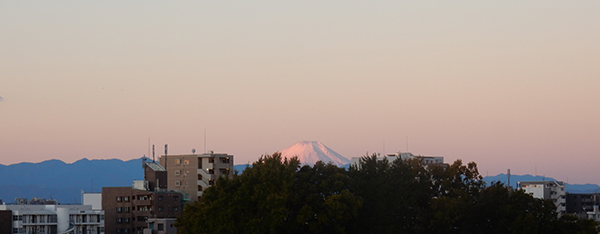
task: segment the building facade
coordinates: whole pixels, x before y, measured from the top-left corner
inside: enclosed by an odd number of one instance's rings
[[[146,189],[150,191],[167,191],[167,172],[165,168],[159,164],[155,162],[147,162],[144,158],[144,180],[146,184]]]
[[[100,210],[94,210],[91,205],[0,205],[0,211],[10,211],[11,213],[11,232],[6,233],[21,234],[26,234],[37,233],[42,234],[65,233],[67,232],[75,234],[104,234],[104,213]],[[6,230],[4,223],[1,228]],[[1,214],[4,216],[8,213],[4,212]]]
[[[190,202],[197,201],[202,194],[203,190],[214,184],[219,176],[227,176],[233,174],[234,157],[225,153],[215,153],[210,151],[204,154],[176,155],[169,155],[160,157],[160,164],[167,170],[167,189],[181,192],[184,196],[185,200]]]
[[[181,216],[183,203],[181,193],[170,191],[151,191],[129,187],[104,187],[102,190],[102,206],[105,213],[105,230],[106,234],[117,234],[140,233],[148,226],[147,220],[151,218],[175,218]]]
[[[517,184],[518,189],[524,190],[526,193],[531,194],[534,198],[547,199],[553,201],[557,208],[557,213],[561,216],[566,213],[566,195],[565,186],[564,182],[560,181],[518,181]]]
[[[600,193],[588,193],[584,194],[574,193],[566,193],[566,214],[572,214],[580,218],[588,218],[588,213],[591,212],[597,211],[598,207],[600,204]]]
[[[11,233],[13,232],[12,227],[12,211],[10,210],[0,210],[0,233]]]
[[[174,218],[152,218],[148,220],[148,227],[144,230],[143,234],[173,234],[177,233],[177,228],[175,227],[176,219]]]

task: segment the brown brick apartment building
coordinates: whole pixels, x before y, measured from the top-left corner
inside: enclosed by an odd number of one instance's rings
[[[140,233],[148,226],[147,222],[148,218],[173,218],[181,216],[183,203],[181,193],[169,191],[150,191],[132,188],[133,187],[104,187],[102,190],[102,207],[105,212],[105,234],[117,234]]]

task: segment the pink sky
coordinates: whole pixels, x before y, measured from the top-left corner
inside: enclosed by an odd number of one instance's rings
[[[203,133],[206,128],[208,149],[235,155],[235,164],[253,162],[262,154],[275,152],[302,140],[320,141],[347,158],[383,151],[384,141],[386,153],[405,151],[408,137],[408,150],[415,154],[444,156],[448,163],[457,159],[477,162],[482,175],[496,175],[509,169],[516,174],[536,174],[576,183],[600,183],[597,172],[600,162],[600,1],[407,2],[391,1],[197,1],[176,3],[161,1],[105,1],[92,3],[77,1],[4,1],[0,6],[0,165],[56,159],[72,162],[82,158],[130,160],[148,153],[148,138],[162,153],[162,145],[169,144],[170,154],[190,153],[192,148],[203,151]]]

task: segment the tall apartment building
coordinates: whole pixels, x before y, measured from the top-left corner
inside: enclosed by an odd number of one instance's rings
[[[148,220],[157,219],[174,219],[181,216],[183,205],[182,194],[175,191],[169,191],[166,189],[167,177],[166,171],[162,166],[155,162],[149,162],[143,161],[144,173],[145,181],[134,181],[132,187],[104,187],[102,190],[102,207],[105,213],[105,230],[106,234],[116,234],[143,233],[148,227]]]
[[[0,230],[4,233],[22,234],[41,233],[62,233],[85,234],[104,234],[104,211],[92,209],[92,205],[53,205],[0,205],[0,217],[4,220],[9,213],[12,217],[7,219],[12,221],[10,225],[11,232],[4,232],[7,228],[5,222],[0,222],[5,224],[0,225]]]
[[[184,194],[186,201],[194,202],[201,196],[204,189],[214,184],[216,180],[219,176],[226,176],[233,173],[233,167],[234,163],[233,156],[226,153],[216,153],[210,151],[204,154],[174,155],[164,155],[160,157],[160,163],[167,171],[167,189],[172,190],[179,191]]]
[[[547,199],[552,200],[556,206],[558,215],[561,216],[566,213],[566,195],[565,186],[564,182],[560,181],[518,181],[517,184],[518,189],[524,190],[526,193],[531,194],[534,198]]]

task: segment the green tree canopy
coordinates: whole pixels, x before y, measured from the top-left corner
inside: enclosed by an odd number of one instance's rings
[[[347,170],[334,165],[318,162],[313,166],[301,166],[297,158],[287,159],[276,153],[263,156],[240,174],[218,179],[215,185],[206,189],[199,201],[185,207],[182,217],[176,222],[180,233],[188,234],[215,233],[510,233],[598,233],[595,222],[590,220],[580,220],[572,216],[563,216],[559,219],[553,201],[536,199],[520,190],[512,191],[499,182],[486,186],[474,162],[464,165],[460,159],[451,164],[425,164],[418,159],[386,161],[373,155],[362,157],[360,163]]]

